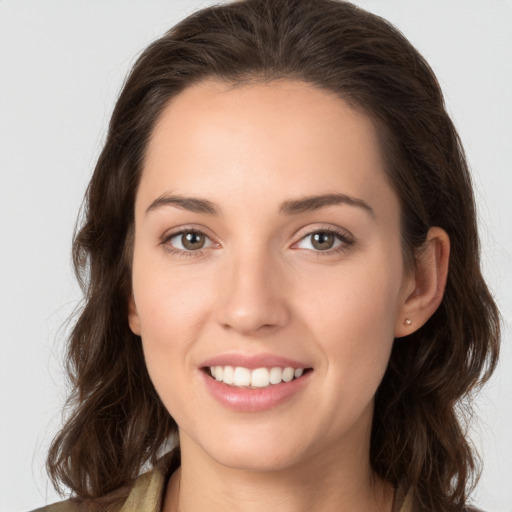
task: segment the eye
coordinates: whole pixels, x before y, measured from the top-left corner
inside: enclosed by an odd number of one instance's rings
[[[213,241],[203,232],[189,229],[174,233],[167,237],[164,241],[165,244],[177,252],[195,252],[215,245]]]
[[[340,250],[352,245],[353,241],[345,233],[328,229],[322,229],[310,233],[303,237],[293,246],[300,249],[305,249],[315,251],[326,252],[332,250]]]

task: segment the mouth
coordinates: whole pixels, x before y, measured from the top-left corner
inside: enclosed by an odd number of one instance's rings
[[[203,382],[209,394],[223,406],[236,412],[261,412],[273,409],[277,407],[295,403],[306,389],[311,387],[308,383],[312,382],[313,367],[308,364],[305,359],[297,360],[270,353],[249,354],[233,353],[223,353],[201,362],[199,369]]]
[[[292,366],[282,367],[277,366],[271,367],[261,367],[252,369],[240,366],[225,366],[217,365],[202,368],[206,374],[213,379],[235,388],[256,389],[262,389],[269,388],[284,383],[289,383],[300,378],[312,370],[312,368],[290,367]]]

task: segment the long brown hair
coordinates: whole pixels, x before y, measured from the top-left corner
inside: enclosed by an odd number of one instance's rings
[[[107,138],[87,191],[81,224],[75,236],[73,253],[76,272],[86,299],[69,340],[68,367],[73,386],[68,421],[54,440],[48,456],[48,471],[55,484],[64,483],[79,499],[100,503],[100,497],[117,489],[109,503],[121,502],[144,464],[156,464],[159,450],[178,428],[157,395],[146,370],[140,339],[129,330],[127,319],[135,197],[147,142],[166,103],[190,85],[211,77],[235,84],[284,78],[300,80],[332,92],[373,119],[378,129],[387,175],[401,202],[403,250],[409,269],[414,272],[415,253],[423,246],[429,226],[440,226],[451,236],[451,257],[447,287],[441,306],[425,325],[405,340],[395,340],[389,367],[376,395],[370,457],[373,469],[393,485],[406,481],[413,489],[418,508],[440,511],[462,510],[477,468],[475,456],[466,438],[460,411],[471,406],[465,399],[489,377],[497,362],[499,343],[499,314],[481,274],[474,199],[468,168],[458,135],[445,109],[441,90],[431,68],[400,32],[388,22],[348,3],[334,0],[248,0],[202,9],[181,22],[143,52],[126,80],[111,119]]]

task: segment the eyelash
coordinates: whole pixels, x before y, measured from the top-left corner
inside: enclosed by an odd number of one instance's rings
[[[332,249],[323,250],[305,249],[315,254],[318,257],[331,256],[345,251],[351,247],[356,241],[344,231],[331,228],[319,228],[305,234],[296,242],[292,245],[296,245],[300,242],[318,233],[334,235],[337,240],[341,242],[339,246]],[[196,250],[184,250],[174,248],[169,242],[175,238],[187,234],[193,234],[202,235],[211,241],[210,237],[202,230],[194,228],[195,229],[183,229],[165,236],[161,243],[169,253],[176,256],[185,258],[198,257],[204,254],[207,248],[203,248]],[[212,245],[219,245],[214,243]]]
[[[322,251],[323,250],[307,249],[306,250],[312,253],[317,257],[324,257],[331,256],[334,254],[339,254],[349,249],[355,242],[354,238],[345,231],[330,227],[326,228],[318,228],[305,234],[296,242],[292,245],[296,245],[307,238],[319,233],[330,235],[334,235],[335,239],[341,243],[336,247]]]
[[[205,232],[197,228],[191,229],[184,228],[176,232],[171,233],[162,239],[162,244],[169,253],[176,256],[186,258],[201,256],[204,252],[204,248],[193,251],[194,250],[186,250],[178,249],[174,247],[169,243],[172,239],[176,238],[185,234],[190,234],[203,235],[206,239],[211,240]]]

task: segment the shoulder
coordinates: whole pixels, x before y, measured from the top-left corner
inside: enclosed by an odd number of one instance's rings
[[[136,479],[130,489],[126,498],[121,501],[116,499],[118,505],[114,505],[115,499],[108,499],[119,493],[115,490],[113,493],[93,502],[74,498],[59,502],[36,509],[30,512],[160,512],[162,504],[162,500],[165,489],[165,483],[167,478],[166,471],[161,468],[157,468],[142,475]]]
[[[398,486],[395,492],[395,500],[393,508],[393,512],[433,512],[420,507],[416,501],[415,503],[413,489],[409,487],[406,492],[404,486]],[[485,512],[478,508],[471,506],[466,506],[463,508],[463,512]]]
[[[83,509],[80,503],[71,499],[67,500],[56,503],[39,508],[30,512],[79,512]]]

